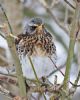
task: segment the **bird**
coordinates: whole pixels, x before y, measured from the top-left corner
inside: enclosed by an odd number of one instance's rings
[[[31,79],[35,78],[31,65],[28,58],[31,57],[33,63],[35,67],[36,72],[39,78],[44,77],[42,76],[46,76],[54,70],[54,68],[53,63],[50,61],[49,56],[52,60],[53,59],[54,62],[56,62],[56,47],[54,43],[54,40],[52,35],[45,26],[44,22],[41,18],[37,18],[37,17],[35,18],[31,18],[27,23],[24,28],[23,32],[20,34],[18,34],[16,39],[15,40],[16,49],[18,53],[20,61],[22,65],[22,68],[24,76],[26,76],[28,78],[33,78]]]

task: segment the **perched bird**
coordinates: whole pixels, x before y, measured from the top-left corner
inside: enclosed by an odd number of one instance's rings
[[[54,66],[52,62],[50,61],[49,56],[55,63],[56,55],[56,47],[54,43],[53,37],[52,36],[45,27],[45,26],[41,18],[32,18],[27,24],[24,29],[23,33],[18,35],[17,37],[19,38],[15,39],[15,43],[17,51],[19,55],[20,60],[22,65],[22,68],[24,76],[28,77],[29,78],[35,78],[34,73],[32,69],[31,65],[28,58],[30,56],[35,67],[36,72],[39,78],[43,76],[45,76],[52,72],[54,70]]]

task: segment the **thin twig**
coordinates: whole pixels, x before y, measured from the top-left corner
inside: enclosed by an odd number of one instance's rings
[[[70,94],[69,92],[68,97],[70,96],[71,98],[73,96],[77,88],[78,87],[73,85],[70,90]],[[78,75],[74,83],[76,85],[77,85],[80,78],[80,70],[78,74]]]
[[[0,31],[0,35],[5,39],[6,39],[4,35],[3,36],[4,33]]]
[[[7,65],[6,68],[9,64],[9,63],[6,59],[5,57],[0,54],[0,59]]]
[[[37,100],[32,94],[31,97],[35,100]]]
[[[18,84],[17,79],[11,78],[13,77],[4,76],[0,76],[0,82],[3,81],[1,82],[9,84],[10,82],[10,84],[18,86]]]
[[[55,73],[63,68],[64,68],[65,64],[62,65],[58,67],[50,73],[49,74],[48,76],[47,74],[47,78],[48,78]]]
[[[53,60],[49,57],[56,69],[64,76],[65,76],[63,72],[56,66]],[[73,83],[70,81],[69,81],[71,85],[78,87],[80,87],[80,85],[77,85]]]
[[[2,94],[10,97],[11,98],[15,97],[15,95],[10,92],[10,91],[6,89],[1,85],[0,86],[0,90]]]
[[[69,13],[68,9],[68,5],[66,3],[65,7],[66,5],[65,9],[65,13],[64,22],[65,27],[67,24],[67,22]]]
[[[41,83],[40,82],[36,73],[35,68],[32,61],[30,56],[28,57],[30,62],[30,63],[32,67],[32,69],[34,73],[35,77],[37,81],[37,82]]]
[[[46,4],[45,0],[36,0],[39,1],[49,14],[51,17],[61,29],[65,31],[67,35],[68,34],[69,36],[69,31],[62,25],[60,24],[59,20],[55,17],[50,8],[49,6],[48,8],[47,2]],[[44,1],[44,2],[43,3],[43,1]]]
[[[27,95],[26,92],[26,87],[25,80],[24,79],[22,70],[20,62],[17,54],[16,49],[14,42],[14,40],[9,34],[6,38],[6,39],[8,43],[8,45],[12,55],[14,63],[16,67],[16,73],[18,80],[18,81],[20,92],[21,97],[25,97]],[[0,7],[7,21],[10,31],[11,34],[13,34],[13,32],[10,24],[7,16],[4,10],[4,9],[0,3]]]
[[[17,76],[12,74],[7,74],[0,72],[0,75],[4,76],[7,80],[7,77],[16,78],[17,81]],[[24,77],[26,81],[32,82],[33,84],[37,84],[38,83],[37,80],[33,79],[31,79]],[[6,81],[6,80],[5,79],[5,81]],[[17,83],[17,82],[16,81],[16,83]]]
[[[11,34],[13,34],[12,29],[7,16],[2,5],[0,3],[0,7],[4,15],[9,27]]]
[[[75,9],[75,7],[69,2],[70,1],[64,0],[71,8]]]
[[[32,61],[30,56],[28,57],[30,62],[30,63],[32,67],[32,69],[34,73],[36,79],[38,83],[41,83],[39,79],[38,78],[37,74],[35,70],[35,68]],[[47,100],[44,93],[43,92],[43,96],[45,100]]]
[[[60,73],[64,76],[63,72],[59,69],[51,58],[52,57],[49,57],[56,69],[60,71]]]
[[[47,100],[47,99],[44,93],[43,92],[43,96],[45,100]]]
[[[74,47],[76,39],[76,36],[74,35],[77,31],[77,29],[78,25],[77,27],[78,22],[79,12],[80,8],[79,10],[79,6],[76,2],[76,7],[74,16],[71,29],[70,34],[70,39],[69,50],[66,64],[66,68],[65,75],[63,83],[64,83],[63,89],[65,90],[69,89],[68,88],[69,83],[68,85],[69,82],[70,74],[71,66],[71,62],[73,58],[74,52]]]
[[[55,89],[55,85],[44,87],[46,86],[31,86],[30,89],[31,92],[35,92],[44,93],[44,92],[55,93],[56,92],[57,93],[58,92],[59,94],[59,91],[62,87],[62,85],[57,84]]]
[[[74,83],[76,85],[77,85],[80,78],[80,70],[78,74],[78,75]],[[73,86],[76,88],[78,87]]]
[[[0,74],[6,76],[8,76],[16,78],[18,77],[16,75],[10,74],[2,73],[0,70]]]

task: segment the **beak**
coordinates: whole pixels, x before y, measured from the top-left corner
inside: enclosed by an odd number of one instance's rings
[[[39,32],[42,31],[43,25],[42,24],[37,27],[37,28]]]

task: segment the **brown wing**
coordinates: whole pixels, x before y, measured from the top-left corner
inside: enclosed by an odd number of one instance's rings
[[[17,50],[20,55],[24,55],[25,57],[26,54],[29,55],[27,54],[31,55],[33,51],[34,45],[37,40],[37,37],[34,35],[29,35],[21,34],[17,36],[18,38],[19,39],[15,39],[16,48]]]
[[[45,32],[47,34],[44,34],[44,39],[45,43],[44,44],[44,48],[45,48],[47,53],[50,55],[56,54],[56,47],[53,41],[52,42],[53,38],[52,36],[46,29]]]

